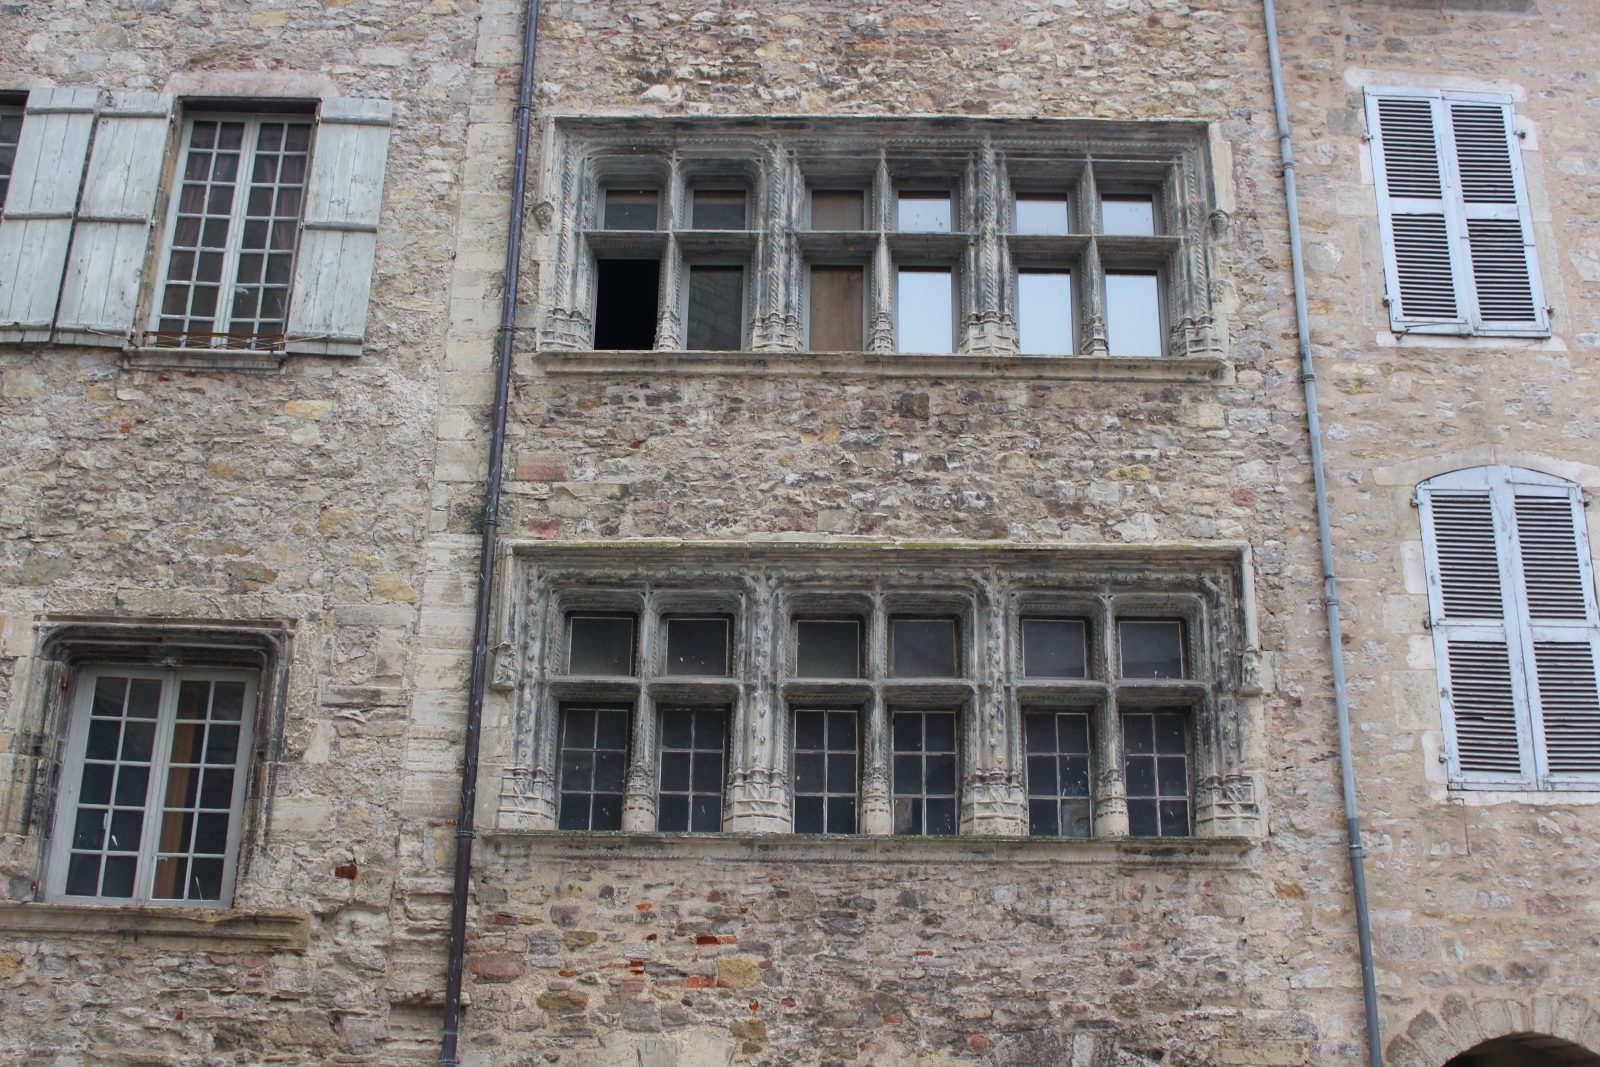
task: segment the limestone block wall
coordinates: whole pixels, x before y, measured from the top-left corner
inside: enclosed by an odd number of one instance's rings
[[[1411,501],[1417,483],[1448,470],[1500,463],[1549,472],[1595,492],[1596,330],[1596,124],[1590,93],[1596,14],[1589,4],[1542,0],[1537,4],[1281,4],[1306,232],[1311,305],[1325,421],[1363,804],[1373,858],[1370,877],[1385,1026],[1393,1063],[1435,1063],[1472,1044],[1481,1003],[1516,1015],[1515,1027],[1554,1033],[1548,1008],[1532,1019],[1535,998],[1577,997],[1562,1037],[1581,1042],[1594,985],[1593,953],[1600,936],[1593,872],[1595,793],[1469,793],[1447,789],[1439,697],[1424,578],[1419,520]],[[1513,97],[1553,331],[1548,339],[1400,338],[1388,329],[1376,208],[1361,91],[1368,84],[1494,91]]]
[[[0,346],[0,781],[0,926],[0,1058],[9,1063],[398,1063],[435,1057],[446,907],[440,903],[452,820],[457,721],[413,716],[413,692],[431,668],[419,659],[440,398],[452,390],[445,352],[487,345],[483,330],[450,331],[463,301],[486,300],[485,238],[458,261],[458,227],[504,162],[471,153],[509,114],[502,65],[508,35],[475,3],[135,4],[111,0],[13,6],[0,45],[0,91],[69,85],[260,101],[333,95],[384,97],[395,104],[365,350],[355,359],[290,356],[280,370],[141,370],[124,367],[119,350],[42,344]],[[61,677],[43,654],[42,634],[67,622],[123,624],[146,642],[190,624],[221,634],[265,627],[281,637],[282,692],[260,728],[234,909],[219,916],[207,909],[78,909],[37,904],[50,798],[46,766],[60,739],[51,696]],[[480,29],[492,44],[490,65],[479,65]]]

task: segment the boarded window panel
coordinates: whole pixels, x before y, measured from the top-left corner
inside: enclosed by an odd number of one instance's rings
[[[1593,649],[1589,641],[1577,642],[1535,642],[1534,654],[1547,767],[1552,774],[1600,774],[1600,696],[1597,691]]]
[[[1585,619],[1587,615],[1585,580],[1579,556],[1572,503],[1568,497],[1518,495],[1515,500],[1515,514],[1528,613],[1532,619]]]
[[[864,193],[860,190],[817,190],[812,193],[811,206],[811,229],[818,231],[855,231],[863,229],[866,217]]]
[[[1513,690],[1508,650],[1505,642],[1454,640],[1448,642],[1450,692],[1458,760],[1462,772],[1516,777],[1522,770],[1517,708]]]
[[[1447,618],[1503,619],[1503,611],[1496,538],[1490,496],[1485,493],[1434,493],[1431,498],[1431,510],[1444,612]]]
[[[1455,279],[1451,263],[1448,231],[1445,216],[1441,215],[1396,215],[1393,220],[1394,255],[1400,301],[1399,314],[1406,319],[1456,319],[1458,315]]]
[[[863,347],[864,317],[864,269],[860,267],[813,267],[811,271],[809,334],[809,346],[812,351],[860,351]]]

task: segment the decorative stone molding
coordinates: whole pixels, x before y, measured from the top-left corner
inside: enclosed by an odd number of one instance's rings
[[[35,903],[0,903],[0,933],[12,940],[28,940],[44,937],[165,945],[209,952],[276,950],[302,952],[308,947],[310,918],[307,912],[277,909],[232,909],[147,906],[94,906]]]

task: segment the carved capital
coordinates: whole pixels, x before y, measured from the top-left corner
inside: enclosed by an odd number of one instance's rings
[[[497,823],[501,830],[552,830],[556,828],[557,810],[554,795],[554,784],[548,773],[532,772],[526,767],[511,767],[502,774]]]
[[[1262,818],[1256,783],[1253,777],[1242,773],[1208,777],[1199,784],[1196,790],[1195,834],[1204,837],[1255,837],[1261,834]]]
[[[548,349],[576,351],[589,349],[592,344],[592,325],[586,313],[561,307],[554,307],[547,313],[541,333],[541,346]]]
[[[962,794],[967,798],[963,831],[974,835],[1005,836],[1024,835],[1027,831],[1026,797],[1019,778],[1014,772],[998,769],[973,771],[965,777]]]

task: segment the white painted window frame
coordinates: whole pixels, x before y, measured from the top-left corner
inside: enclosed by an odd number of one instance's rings
[[[1539,266],[1526,176],[1511,96],[1505,94],[1371,85],[1365,89],[1366,117],[1384,263],[1385,295],[1392,331],[1400,333],[1487,336],[1542,337],[1550,334],[1549,314]],[[1379,101],[1388,98],[1430,101],[1441,182],[1441,204],[1445,219],[1457,313],[1455,320],[1404,316],[1393,224],[1395,214],[1405,215],[1406,198],[1391,198],[1387,190],[1386,160],[1378,116]],[[1536,319],[1528,324],[1485,323],[1480,313],[1477,288],[1468,239],[1468,220],[1499,219],[1520,222]],[[1447,112],[1451,103],[1475,103],[1503,108],[1510,137],[1509,156],[1516,199],[1515,205],[1468,204],[1463,200],[1453,126]]]
[[[1539,472],[1500,464],[1451,472],[1425,481],[1418,488],[1416,500],[1422,524],[1430,625],[1439,680],[1445,758],[1452,789],[1563,790],[1600,790],[1600,773],[1551,773],[1533,654],[1536,641],[1588,642],[1596,679],[1600,679],[1600,613],[1597,609],[1594,566],[1586,528],[1583,496],[1577,484]],[[1462,771],[1452,698],[1449,647],[1451,640],[1506,642],[1517,731],[1520,772],[1514,776]],[[1503,618],[1502,624],[1451,620],[1445,615],[1441,572],[1435,534],[1432,499],[1434,491],[1485,492],[1489,498],[1496,536],[1496,562],[1500,583]],[[1514,514],[1517,497],[1565,498],[1573,510],[1575,545],[1585,602],[1585,619],[1580,622],[1532,621],[1520,562],[1522,555]]]
[[[73,676],[67,737],[46,870],[45,899],[63,903],[225,908],[232,906],[245,816],[245,801],[251,761],[255,751],[254,737],[259,701],[259,675],[250,671],[201,668],[156,668],[107,664],[84,665]],[[125,898],[70,895],[64,892],[97,678],[105,674],[162,681],[162,686],[133,896]],[[152,894],[179,687],[184,680],[240,681],[245,689],[229,816],[229,830],[219,897],[215,900],[156,898]]]

